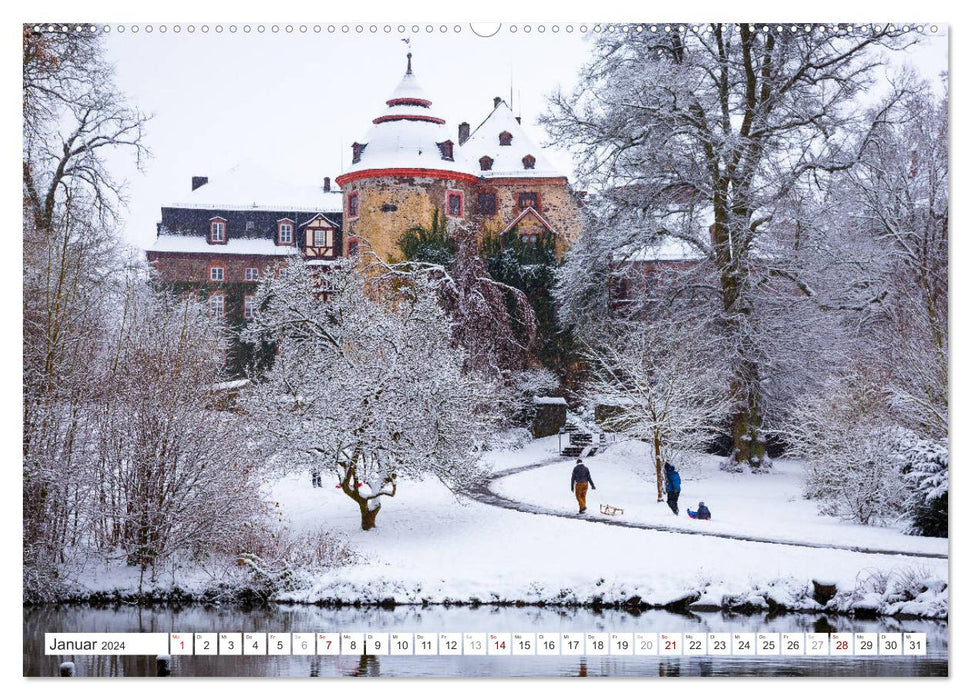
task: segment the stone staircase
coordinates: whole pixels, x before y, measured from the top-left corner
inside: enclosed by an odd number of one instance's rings
[[[581,427],[574,421],[568,420],[564,426],[563,433],[568,436],[567,444],[561,446],[561,455],[567,457],[575,457],[592,456],[605,445],[605,435],[601,433],[596,435],[585,427]]]

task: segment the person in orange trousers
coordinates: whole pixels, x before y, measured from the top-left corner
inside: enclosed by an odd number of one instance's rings
[[[589,487],[596,490],[596,486],[593,482],[589,469],[583,463],[581,459],[577,459],[576,463],[571,476],[570,490],[575,493],[579,507],[579,513],[582,514],[587,511],[586,500],[586,495]]]

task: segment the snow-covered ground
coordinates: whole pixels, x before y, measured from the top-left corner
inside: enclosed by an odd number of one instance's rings
[[[386,499],[373,531],[361,532],[357,509],[326,475],[323,488],[313,489],[308,475],[282,478],[272,490],[280,510],[295,529],[325,529],[345,538],[364,561],[320,575],[311,585],[282,597],[294,601],[335,600],[373,602],[391,598],[398,602],[509,601],[567,603],[620,602],[635,598],[657,606],[696,596],[696,604],[719,605],[747,601],[756,606],[768,606],[768,600],[805,609],[816,605],[810,597],[813,579],[835,582],[840,590],[835,604],[844,609],[861,607],[885,613],[947,614],[947,560],[801,547],[615,527],[595,522],[510,511],[456,496],[435,482],[401,484],[396,498]],[[640,458],[635,448],[615,446],[604,455],[587,460],[599,489],[590,493],[591,512],[600,501],[625,508],[624,518],[732,532],[845,544],[864,544],[924,552],[946,552],[947,542],[908,537],[888,529],[864,528],[817,516],[812,503],[801,500],[798,465],[780,462],[774,475],[722,475],[711,462],[683,475],[683,506],[705,500],[716,518],[707,524],[675,517],[651,495],[654,486],[631,472],[630,466]],[[575,504],[569,491],[570,460],[503,478],[498,489],[509,498],[571,510]],[[557,458],[556,437],[529,443],[524,449],[490,453],[496,471]],[[938,581],[917,601],[900,599],[898,581]]]
[[[599,515],[599,504],[621,507],[625,511],[614,519],[629,522],[678,527],[693,531],[884,550],[947,555],[948,540],[904,535],[899,529],[857,525],[817,514],[817,503],[801,497],[804,465],[796,461],[777,460],[769,474],[727,473],[718,468],[720,457],[699,454],[696,464],[681,468],[682,490],[679,503],[681,514],[675,517],[665,502],[657,503],[653,461],[644,443],[626,442],[612,445],[602,454],[584,459],[598,488],[587,495],[589,515]],[[492,486],[495,492],[510,499],[568,513],[576,512],[576,500],[568,490],[573,459],[500,479]],[[686,516],[686,508],[696,509],[700,500],[714,513],[711,521],[692,520]],[[534,453],[538,446],[530,445]]]

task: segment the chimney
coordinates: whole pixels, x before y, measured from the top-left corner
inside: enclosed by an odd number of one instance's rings
[[[191,181],[191,188],[193,192],[200,187],[208,183],[208,176],[192,176]]]
[[[501,99],[503,98],[496,96],[498,97],[494,97],[494,108],[498,108],[498,107],[503,100]]]
[[[330,192],[331,190],[331,181],[330,177],[324,177],[323,180],[323,191],[326,192]]]
[[[461,147],[469,138],[470,134],[470,126],[468,122],[461,122],[458,127],[458,143]]]

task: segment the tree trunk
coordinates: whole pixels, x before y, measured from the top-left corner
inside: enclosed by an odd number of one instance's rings
[[[361,514],[361,524],[362,530],[367,531],[375,527],[376,525],[376,517],[381,508],[380,504],[377,508],[371,510],[369,509],[367,500],[366,499],[359,503]]]
[[[734,390],[738,401],[736,410],[732,418],[733,451],[726,467],[728,471],[741,471],[746,464],[753,473],[767,471],[771,466],[771,461],[766,456],[765,436],[762,430],[763,418],[761,407],[761,396],[757,369],[754,363],[746,362],[742,370],[743,379],[734,381]]]
[[[655,428],[654,435],[654,448],[656,475],[657,495],[657,502],[663,502],[663,492],[662,487],[663,483],[662,468],[660,431]]]

